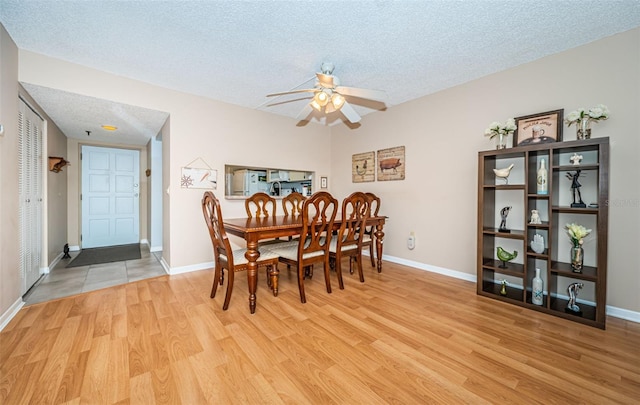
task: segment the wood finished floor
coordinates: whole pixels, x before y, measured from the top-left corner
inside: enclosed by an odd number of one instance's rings
[[[365,266],[366,283],[360,284],[355,276],[345,275],[345,290],[339,290],[333,276],[334,292],[327,295],[320,271],[307,284],[307,304],[300,304],[296,282],[282,265],[279,297],[273,297],[267,289],[264,272],[260,271],[257,312],[251,316],[248,311],[246,277],[238,273],[229,311],[222,311],[223,292],[213,300],[209,298],[212,270],[158,277],[24,307],[0,334],[0,404],[383,404],[454,403],[637,404],[640,397],[640,324],[609,317],[605,331],[477,296],[472,283],[385,262],[382,275]]]

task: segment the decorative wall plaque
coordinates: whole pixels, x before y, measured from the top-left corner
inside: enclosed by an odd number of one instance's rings
[[[400,146],[398,147],[390,148],[377,151],[377,160],[378,164],[377,177],[377,181],[400,180],[405,180],[405,146]]]

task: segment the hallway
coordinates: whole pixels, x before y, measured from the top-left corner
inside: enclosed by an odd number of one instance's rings
[[[47,274],[42,277],[23,297],[25,305],[29,305],[100,289],[167,274],[159,261],[163,252],[156,252],[150,253],[148,245],[140,244],[141,259],[107,263],[79,267],[65,268],[72,259],[63,259]],[[81,252],[70,252],[73,259]]]

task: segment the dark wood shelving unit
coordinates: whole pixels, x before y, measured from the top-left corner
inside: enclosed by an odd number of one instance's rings
[[[609,157],[609,138],[591,139],[516,147],[507,149],[479,152],[478,178],[477,294],[584,324],[604,329],[605,321],[607,268]],[[573,272],[568,257],[570,245],[564,225],[573,221],[593,230],[584,247],[586,259],[581,273]],[[586,204],[595,203],[598,207],[571,208],[570,180],[566,179],[568,173],[577,170],[584,172],[587,180],[580,177],[582,195]],[[537,266],[545,283],[543,305],[532,304],[532,281]],[[567,311],[568,297],[567,286],[574,282],[584,283],[585,287],[579,291],[577,303],[581,313]],[[522,223],[508,221],[513,228],[509,233],[499,232],[500,209],[507,204],[513,207],[508,217],[523,218]],[[536,188],[537,169],[543,158],[548,171],[548,194],[538,194]],[[508,244],[507,251],[517,250],[518,256],[503,269],[496,255],[496,247]],[[504,184],[502,179],[496,179],[492,169],[503,168],[515,162],[511,175],[515,177],[514,184]],[[536,233],[544,237],[545,248],[542,253],[535,253],[529,245],[532,238]],[[532,208],[538,210],[542,220],[542,224],[528,224]],[[574,154],[584,155],[584,159],[577,166],[569,158]],[[507,280],[506,295],[500,295],[502,280]]]

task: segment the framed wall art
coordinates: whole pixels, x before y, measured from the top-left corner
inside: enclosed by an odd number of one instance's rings
[[[562,141],[563,120],[563,109],[551,111],[525,116],[515,118],[517,130],[514,132],[513,145],[515,146],[528,145],[553,142],[558,142]]]
[[[206,189],[216,190],[217,186],[217,170],[213,169],[201,158],[198,158],[181,168],[181,188]],[[201,162],[201,166],[196,166],[193,164],[199,161]]]
[[[377,151],[377,159],[378,163],[377,178],[378,181],[400,180],[405,180],[405,146],[398,146],[400,147],[395,147]]]
[[[352,155],[352,183],[367,182],[373,182],[375,179],[375,152],[371,151],[373,152],[369,152]]]

